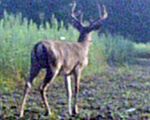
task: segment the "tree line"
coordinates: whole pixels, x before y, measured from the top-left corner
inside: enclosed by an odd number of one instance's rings
[[[149,42],[150,40],[150,0],[97,0],[76,0],[77,2],[77,8],[80,12],[84,13],[83,21],[91,21],[97,18],[98,18],[99,14],[97,6],[99,4],[104,4],[107,8],[109,13],[109,17],[105,24],[103,28],[105,31],[110,33],[114,35],[114,34],[118,34],[129,38],[134,41],[139,42]],[[32,20],[37,23],[37,25],[43,24],[47,21],[51,23],[52,17],[54,15],[59,23],[63,22],[64,26],[67,28],[68,25],[71,21],[71,16],[70,18],[72,0],[19,0],[0,0],[0,18],[3,18],[3,14],[6,10],[8,13],[15,14],[21,13],[24,18],[25,16],[28,20]]]

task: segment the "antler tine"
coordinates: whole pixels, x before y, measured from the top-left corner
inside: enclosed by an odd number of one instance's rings
[[[106,6],[105,5],[101,6],[103,7],[103,16],[101,16],[102,21],[103,20],[107,18],[108,17],[108,13],[106,9]]]
[[[102,14],[101,9],[101,8],[100,4],[97,4],[99,15],[100,18]]]
[[[72,6],[71,16],[75,19],[78,20],[75,15],[76,4],[75,0],[74,0]]]
[[[72,11],[71,15],[72,19],[72,24],[73,22],[74,27],[80,31],[81,31],[83,27],[81,19],[82,19],[82,16],[80,16],[80,20],[79,21],[75,14],[76,5],[77,5],[75,0],[74,0],[72,6],[72,8],[71,13]]]
[[[82,11],[80,13],[80,22],[83,23],[83,15],[84,15]]]
[[[106,6],[104,5],[102,5],[103,11],[101,13],[101,8],[100,4],[98,4],[98,8],[100,19],[103,20],[107,18],[108,16],[107,9],[106,11]],[[103,14],[103,15],[102,16],[102,14]]]
[[[82,24],[83,19],[83,15],[82,11],[78,11],[79,13],[79,18],[80,16],[79,21],[75,14],[75,10],[77,5],[76,1],[73,1],[72,10],[71,16]]]
[[[103,12],[101,12],[101,9],[99,8],[101,8],[99,4],[98,4],[99,18],[99,19],[91,23],[90,27],[90,31],[95,29],[95,30],[99,28],[102,24],[103,21],[108,17],[108,13],[105,6],[103,5],[102,4],[103,10]],[[103,15],[100,14],[103,13]]]

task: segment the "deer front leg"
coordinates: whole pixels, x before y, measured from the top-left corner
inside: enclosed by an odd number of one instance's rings
[[[68,111],[71,116],[72,114],[72,95],[71,82],[71,76],[67,75],[65,75],[65,85],[67,94],[68,106]]]
[[[80,85],[81,71],[81,69],[79,68],[77,69],[76,69],[74,73],[75,81],[75,86],[74,97],[74,101],[73,114],[78,114],[79,113],[78,106],[77,101],[78,103],[78,97]]]

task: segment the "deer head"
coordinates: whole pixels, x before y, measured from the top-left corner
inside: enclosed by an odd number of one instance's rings
[[[74,0],[72,8],[72,13],[71,15],[72,19],[72,23],[75,28],[80,32],[80,36],[79,37],[78,42],[91,42],[92,38],[91,40],[91,32],[95,30],[98,30],[106,19],[107,19],[108,15],[106,8],[103,4],[102,8],[103,6],[103,14],[101,17],[100,13],[101,9],[100,5],[98,5],[98,9],[100,17],[99,15],[99,18],[97,20],[91,21],[89,25],[84,25],[83,21],[82,23],[83,14],[80,14],[80,21],[76,16],[75,11],[76,7],[76,3]]]

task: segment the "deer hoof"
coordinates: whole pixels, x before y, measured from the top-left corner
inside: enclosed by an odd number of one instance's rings
[[[79,111],[77,106],[76,105],[73,109],[72,113],[74,114],[72,115],[76,115],[79,114]]]
[[[50,116],[51,114],[51,112],[50,111],[46,111],[44,115],[46,116]]]
[[[25,116],[22,114],[20,114],[19,118],[23,118]]]
[[[20,116],[18,117],[23,118],[24,116],[24,111],[22,110],[21,109]]]

